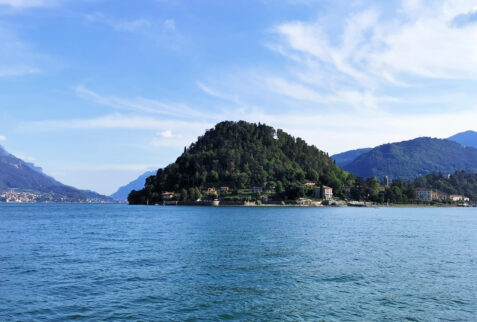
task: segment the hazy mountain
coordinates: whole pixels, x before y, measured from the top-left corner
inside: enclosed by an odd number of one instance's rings
[[[335,161],[338,166],[343,167],[345,166],[361,155],[373,149],[371,148],[362,148],[360,149],[352,150],[333,155],[332,157]]]
[[[368,152],[361,155],[344,167],[344,169],[358,176],[367,177],[376,177],[380,179],[387,175],[390,179],[402,178],[400,179],[414,179],[420,176],[435,173],[449,174],[459,170],[464,170],[472,173],[477,171],[477,149],[469,147],[465,147],[455,142],[443,139],[429,138],[425,137],[401,142],[381,145]]]
[[[37,200],[46,201],[60,201],[77,202],[100,201],[104,202],[113,200],[108,197],[90,191],[82,191],[72,187],[67,186],[44,174],[39,167],[37,167],[30,163],[27,163],[11,154],[7,152],[4,148],[0,146],[0,192],[11,191],[27,191],[37,196]]]
[[[147,177],[154,175],[156,175],[157,171],[148,171],[140,176],[136,179],[126,185],[125,185],[121,187],[114,193],[110,196],[112,198],[116,200],[127,200],[128,194],[133,190],[139,190],[143,188],[144,188],[145,181]]]
[[[473,131],[467,131],[465,132],[459,133],[455,135],[448,138],[450,140],[458,143],[464,146],[472,147],[477,148],[477,132]]]

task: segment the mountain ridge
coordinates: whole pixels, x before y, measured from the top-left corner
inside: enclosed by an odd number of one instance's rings
[[[477,171],[477,149],[470,147],[465,147],[456,142],[445,139],[441,139],[426,137],[416,138],[416,139],[393,143],[383,144],[359,156],[344,167],[345,170],[362,177],[377,177],[379,180],[386,176],[390,179],[406,179],[411,180],[418,177],[434,173],[453,173],[456,171],[464,170],[472,173]]]
[[[104,196],[92,191],[82,190],[63,184],[42,172],[41,168],[26,162],[7,152],[5,148],[0,145],[0,192],[4,193],[9,192],[13,199],[17,198],[25,198],[28,194],[28,200],[35,201],[51,201],[82,202],[113,202],[111,198]]]
[[[357,149],[346,151],[341,153],[335,154],[331,156],[340,167],[343,167],[351,162],[359,156],[363,154],[372,150],[374,148],[359,148],[361,149]]]
[[[458,133],[448,138],[448,140],[450,140],[458,143],[464,146],[467,146],[477,148],[477,132],[470,130],[467,131]]]
[[[138,190],[143,188],[145,183],[145,180],[149,177],[154,175],[158,172],[156,171],[147,171],[133,180],[127,184],[122,186],[114,193],[110,195],[110,197],[116,200],[122,201],[126,201],[129,194],[132,190]]]

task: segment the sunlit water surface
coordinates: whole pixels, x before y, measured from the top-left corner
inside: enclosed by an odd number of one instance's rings
[[[81,205],[67,204],[18,205],[0,204],[0,320],[55,320],[78,319],[111,320],[213,320],[224,319],[247,320],[411,320],[475,320],[477,316],[477,209],[439,208],[253,208],[173,207],[150,207],[119,205]]]

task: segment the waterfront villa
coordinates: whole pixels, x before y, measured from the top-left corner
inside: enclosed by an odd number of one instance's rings
[[[174,198],[175,194],[172,192],[164,192],[163,194],[162,192],[162,196],[161,194],[163,200],[170,200]]]
[[[207,194],[217,194],[217,193],[216,189],[212,187],[213,188],[208,188],[207,190]]]
[[[323,190],[322,192],[320,187],[315,188],[314,195],[315,198],[322,198],[325,200],[332,200],[333,198],[333,190],[332,188],[327,186],[323,186]]]

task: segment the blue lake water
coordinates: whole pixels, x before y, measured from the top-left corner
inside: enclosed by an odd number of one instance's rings
[[[54,204],[22,205],[0,204],[0,320],[56,320],[79,319],[110,320],[326,320],[407,320],[418,321],[451,320],[475,320],[477,316],[477,209],[437,208],[225,208],[199,207],[152,207],[117,205],[72,205]]]

